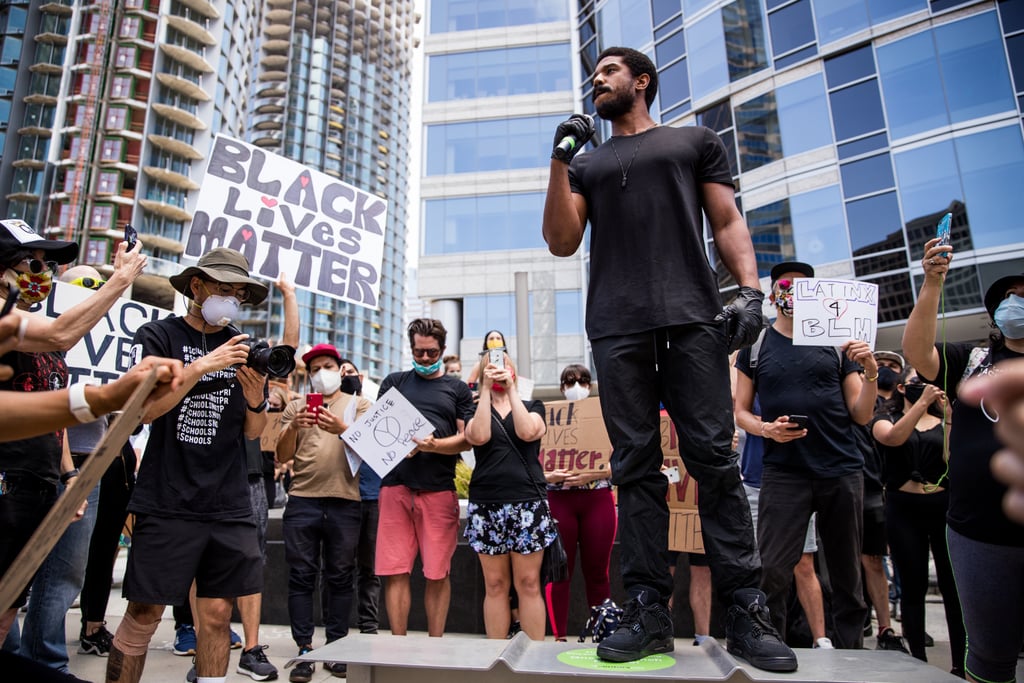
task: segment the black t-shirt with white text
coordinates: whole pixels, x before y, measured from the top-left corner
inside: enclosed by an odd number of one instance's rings
[[[922,380],[936,385],[945,390],[952,407],[952,424],[949,431],[949,459],[950,505],[947,514],[947,524],[957,533],[980,542],[1024,548],[1024,527],[1008,519],[1002,509],[1002,500],[1008,488],[994,479],[990,469],[990,462],[994,453],[1004,448],[995,433],[996,426],[979,407],[968,405],[957,399],[958,385],[969,364],[972,344],[948,343],[943,350],[943,344],[936,344],[939,356],[939,369],[935,378],[920,376]],[[994,351],[973,374],[987,373],[993,364],[1006,360],[1024,357],[1004,347]]]
[[[174,408],[154,420],[128,511],[170,518],[205,520],[241,519],[251,517],[248,485],[244,425],[247,411],[241,383],[235,379],[236,369],[229,368],[206,374]],[[180,359],[186,366],[231,339],[238,332],[231,327],[205,335],[189,325],[180,316],[146,323],[135,334],[133,354],[138,358],[152,355]]]
[[[471,391],[466,383],[449,375],[442,375],[433,379],[425,379],[413,370],[389,374],[381,383],[378,399],[393,386],[435,427],[434,436],[440,439],[458,434],[457,418],[466,421],[473,415],[475,408]],[[381,486],[392,486],[401,485],[413,490],[430,491],[455,490],[455,466],[459,456],[420,451],[411,457],[405,459],[383,478]]]
[[[807,436],[784,443],[765,438],[764,465],[817,479],[833,478],[861,471],[864,466],[863,456],[854,435],[853,423],[844,398],[842,383],[846,376],[859,371],[860,366],[843,355],[842,360],[834,347],[797,346],[772,327],[768,327],[758,357],[755,377],[750,365],[751,348],[740,351],[735,363],[736,369],[753,379],[763,421],[771,422],[783,415],[807,415],[809,424]]]
[[[469,501],[476,503],[515,503],[539,500],[546,498],[546,487],[543,468],[539,460],[540,439],[530,442],[522,441],[515,432],[514,420],[511,412],[503,418],[491,407],[491,438],[487,443],[474,447],[475,465],[469,487]],[[529,412],[540,415],[542,419],[546,418],[544,404],[538,400],[523,402]],[[506,430],[504,434],[496,423],[499,419]]]
[[[592,232],[590,239],[590,281],[587,299],[586,326],[590,339],[636,333],[681,324],[710,321],[722,310],[716,275],[706,256],[702,215],[701,184],[711,182],[733,185],[726,149],[717,134],[704,127],[678,127],[660,126],[633,136],[614,136],[595,149],[577,156],[570,165],[569,178],[572,191],[585,197]],[[623,164],[628,164],[626,188],[622,187]]]
[[[30,476],[54,485],[59,482],[61,456],[63,451],[63,430],[55,430],[42,435],[0,444],[0,470],[6,473]],[[66,386],[68,376],[67,367],[62,354],[57,352],[31,353],[12,351],[0,357],[0,363],[10,366],[15,373],[11,379],[0,383],[0,390],[27,392],[60,390]]]

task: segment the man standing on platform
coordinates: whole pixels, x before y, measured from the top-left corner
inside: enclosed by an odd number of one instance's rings
[[[726,149],[714,131],[701,127],[660,127],[648,113],[657,88],[657,70],[644,54],[628,48],[609,48],[600,55],[592,79],[596,113],[611,124],[612,137],[594,150],[568,161],[594,132],[590,119],[576,114],[557,128],[542,231],[552,254],[570,257],[580,245],[588,220],[592,228],[590,281],[587,302],[587,329],[601,383],[602,412],[613,447],[612,480],[618,487],[622,577],[630,598],[619,630],[598,645],[599,658],[626,662],[673,649],[673,624],[666,604],[672,590],[667,547],[669,515],[665,500],[667,481],[659,469],[662,463],[659,402],[663,403],[684,438],[680,451],[686,467],[700,487],[699,505],[705,545],[718,598],[729,607],[726,628],[728,650],[758,667],[779,672],[797,669],[795,654],[781,642],[768,618],[765,597],[759,590],[760,565],[732,439],[734,429],[729,390],[728,352],[753,342],[762,327],[762,297],[751,238],[736,204]],[[719,258],[740,286],[735,301],[722,311],[717,278],[705,254],[703,215],[707,219]]]
[[[470,448],[464,436],[465,424],[474,412],[472,393],[464,382],[445,373],[442,361],[447,332],[441,322],[433,319],[416,319],[409,324],[408,333],[413,359],[413,370],[389,374],[380,385],[379,397],[394,386],[435,428],[434,434],[416,442],[418,448],[383,478],[379,500],[379,522],[376,552],[376,573],[386,578],[385,603],[391,630],[394,635],[406,635],[411,601],[410,576],[417,553],[421,558],[426,585],[424,598],[428,635],[438,637],[443,636],[450,600],[450,565],[457,541],[459,507],[454,483],[455,467],[459,454]]]

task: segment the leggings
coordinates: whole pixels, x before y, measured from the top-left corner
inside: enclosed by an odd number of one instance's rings
[[[1024,641],[1024,547],[1004,546],[975,541],[946,528],[950,557],[963,611],[967,637],[966,673],[977,680],[992,683],[1012,683],[1015,678],[1017,656]]]
[[[545,591],[548,612],[553,634],[556,639],[566,637],[570,586],[576,558],[577,542],[580,550],[581,568],[585,582],[588,607],[598,605],[610,596],[609,564],[617,526],[615,506],[611,488],[597,489],[578,489],[548,490],[548,498],[552,514],[559,524],[559,529],[566,551],[570,575],[567,581],[547,584]]]
[[[925,646],[925,600],[928,587],[928,572],[929,548],[935,563],[938,585],[942,596],[954,670],[962,671],[965,653],[966,641],[959,598],[953,576],[945,534],[945,516],[949,500],[948,491],[925,494],[910,493],[897,490],[887,492],[886,509],[886,523],[892,560],[899,574],[902,588],[900,599],[903,635],[913,656],[927,662]]]

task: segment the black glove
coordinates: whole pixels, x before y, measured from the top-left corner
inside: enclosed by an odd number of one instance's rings
[[[725,332],[730,353],[739,349],[749,346],[755,342],[762,329],[763,323],[762,305],[765,296],[762,291],[749,287],[741,286],[735,300],[727,306],[715,317],[714,322],[725,323]]]
[[[570,118],[558,125],[553,142],[553,151],[551,157],[568,163],[594,134],[595,130],[595,125],[592,117],[585,114],[573,114]],[[575,139],[575,144],[563,145],[562,141],[569,136]]]

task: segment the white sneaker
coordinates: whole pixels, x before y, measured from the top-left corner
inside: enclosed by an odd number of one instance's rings
[[[830,639],[826,637],[818,638],[813,645],[813,649],[820,649],[831,650],[835,649]]]

